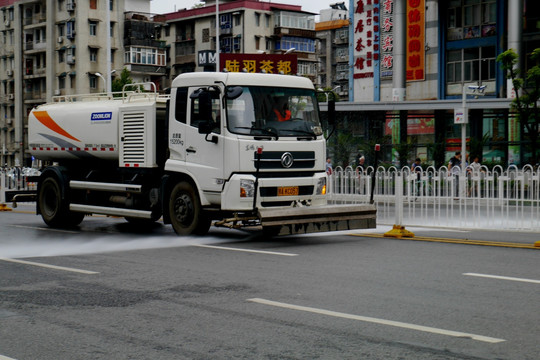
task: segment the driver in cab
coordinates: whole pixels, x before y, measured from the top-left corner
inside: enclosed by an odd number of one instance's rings
[[[282,96],[274,98],[273,119],[274,120],[281,122],[286,121],[291,119],[291,112],[288,108],[288,101],[286,97],[285,96]]]

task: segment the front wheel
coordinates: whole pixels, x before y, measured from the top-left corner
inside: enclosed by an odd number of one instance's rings
[[[203,211],[198,194],[194,186],[187,182],[183,181],[175,185],[171,193],[169,204],[169,211],[172,225],[175,231],[179,235],[189,235],[194,234],[199,235],[203,235],[208,232],[211,222],[210,217]]]
[[[41,185],[38,196],[39,206],[42,218],[46,224],[52,227],[69,227],[78,225],[83,219],[85,214],[70,211],[68,202],[62,199],[60,184],[58,182],[54,177],[47,177]]]

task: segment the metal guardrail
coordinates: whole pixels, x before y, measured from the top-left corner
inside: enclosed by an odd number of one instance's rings
[[[386,169],[382,167],[376,168],[336,168],[329,177],[329,198],[331,203],[369,203],[373,178],[375,182],[373,197],[377,208],[377,223],[412,226],[429,226],[465,229],[500,229],[526,231],[540,231],[540,171],[528,165],[520,169],[513,165],[505,169],[498,165],[491,170],[484,166],[476,171],[469,167],[463,172],[451,172],[444,166],[438,169],[432,167],[416,172],[407,167],[400,169],[393,167]]]
[[[38,170],[31,168],[25,168],[16,167],[12,168],[0,169],[0,210],[10,210],[7,206],[7,202],[12,202],[14,197],[18,195],[36,194],[37,190],[37,182],[35,181],[35,177],[40,175]]]

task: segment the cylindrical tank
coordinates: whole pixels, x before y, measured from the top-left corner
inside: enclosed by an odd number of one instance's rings
[[[119,152],[118,123],[119,106],[122,104],[121,100],[101,100],[95,101],[60,102],[43,105],[33,109],[29,115],[28,124],[28,134],[29,152],[38,159],[55,161],[84,159],[105,160],[117,160]]]

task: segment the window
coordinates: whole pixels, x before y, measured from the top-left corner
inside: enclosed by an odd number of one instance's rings
[[[479,81],[490,81],[495,80],[496,63],[495,60],[495,47],[482,47],[478,48],[470,48],[448,51],[447,54],[447,62],[446,71],[447,83],[459,83]]]
[[[112,11],[114,10],[114,0],[109,0],[109,10]]]
[[[89,78],[89,85],[90,89],[96,89],[97,87],[97,76],[93,75],[90,75]]]
[[[315,39],[297,37],[283,36],[280,41],[276,41],[276,50],[287,50],[294,47],[297,52],[306,52],[315,53]]]
[[[64,89],[65,87],[65,76],[60,76],[58,79],[59,89]]]
[[[97,34],[97,22],[93,21],[90,21],[89,24],[89,35],[92,36],[96,36]]]
[[[259,27],[260,25],[260,18],[261,14],[259,13],[255,13],[255,26]]]
[[[452,41],[456,40],[469,39],[492,36],[496,35],[496,23],[497,11],[496,0],[450,0],[447,12],[447,40]]]
[[[90,9],[92,9],[96,10],[97,8],[97,0],[89,0]]]
[[[277,23],[276,26],[281,27],[295,28],[311,30],[315,30],[315,19],[314,15],[308,15],[289,12],[281,12],[276,18]]]
[[[58,57],[59,63],[63,63],[65,60],[65,51],[63,50],[59,50],[58,53]]]
[[[64,36],[65,34],[65,25],[63,24],[59,24],[58,27],[58,35],[60,36]]]
[[[212,121],[214,126],[212,132],[216,133],[220,133],[220,122],[221,104],[219,94],[217,91],[211,91],[207,92],[204,92],[197,98],[191,100],[191,114],[190,125],[197,128],[201,122]]]
[[[110,24],[110,37],[114,37],[114,27],[115,29],[114,25],[115,25],[112,21]]]
[[[125,56],[125,62],[128,63],[141,64],[148,65],[165,66],[165,51],[161,49],[150,48],[134,47],[130,47],[126,49]],[[186,55],[179,53],[177,50],[177,55]],[[193,46],[191,44],[191,49]]]
[[[91,62],[95,62],[97,61],[97,57],[98,49],[92,48],[90,48],[90,60]]]
[[[175,119],[180,122],[185,124],[187,119],[187,98],[188,88],[178,88],[176,94],[175,115]]]

